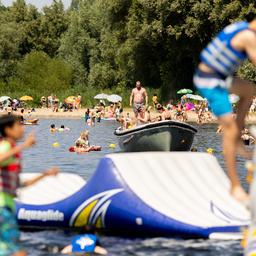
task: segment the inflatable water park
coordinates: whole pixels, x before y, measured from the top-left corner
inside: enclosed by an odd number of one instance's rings
[[[176,152],[145,152],[143,153],[123,153],[107,155],[100,162],[94,174],[87,182],[79,176],[71,173],[64,173],[54,177],[48,177],[35,185],[21,190],[17,199],[17,216],[19,223],[23,228],[77,229],[92,228],[110,234],[122,234],[136,236],[157,236],[187,238],[222,239],[236,239],[241,238],[241,230],[249,224],[250,218],[249,211],[229,194],[230,183],[228,178],[215,157],[206,153]],[[22,174],[21,179],[25,180],[36,174]]]

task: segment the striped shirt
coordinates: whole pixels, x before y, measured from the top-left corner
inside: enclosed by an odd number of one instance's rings
[[[202,52],[200,56],[201,61],[213,69],[216,73],[222,75],[220,76],[226,77],[231,76],[237,69],[242,62],[247,58],[247,54],[245,52],[234,49],[231,45],[232,40],[239,32],[250,29],[249,26],[249,22],[238,22],[230,25],[223,29],[212,42],[210,42],[206,48]]]
[[[18,189],[19,185],[19,175],[21,171],[21,157],[20,153],[19,153],[14,156],[14,161],[7,166],[3,167],[0,167],[0,193],[3,192],[4,192],[14,197],[16,196],[16,190]],[[14,148],[16,144],[12,144],[11,147]]]

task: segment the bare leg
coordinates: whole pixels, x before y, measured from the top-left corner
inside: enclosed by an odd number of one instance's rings
[[[236,122],[233,117],[232,114],[230,114],[219,118],[219,120],[221,125],[223,129],[223,146],[227,169],[228,173],[231,183],[231,193],[237,200],[242,201],[246,201],[248,200],[248,196],[241,186],[239,178],[237,173],[236,162],[237,142],[237,138],[239,134],[239,131]]]
[[[248,112],[252,102],[252,98],[255,92],[255,88],[251,82],[236,78],[234,81],[230,90],[230,92],[235,94],[239,96],[240,97],[240,101],[238,103],[237,112],[237,116],[236,120],[238,128],[241,131],[244,127],[245,122],[245,118]]]
[[[236,121],[239,133],[238,134],[238,145],[237,149],[239,154],[240,154],[246,158],[250,158],[252,157],[252,153],[248,152],[245,148],[240,138],[241,138],[241,131],[243,130],[245,123],[245,119],[251,105],[252,101],[252,97],[254,94],[254,87],[250,82],[236,78],[238,79],[234,79],[230,92],[235,94],[239,96],[240,97],[240,101],[238,102],[237,113]]]
[[[245,122],[245,118],[251,104],[251,100],[254,90],[252,84],[246,81],[239,79],[234,79],[232,87],[230,92],[235,94],[239,96],[240,100],[238,104],[237,116],[236,121],[233,117],[232,114],[224,116],[219,119],[224,132],[223,137],[223,146],[225,154],[225,158],[228,172],[231,182],[231,193],[236,199],[240,201],[244,201],[248,200],[248,196],[243,189],[240,183],[239,178],[237,173],[236,162],[236,153],[238,152],[248,157],[248,153],[245,148],[242,144],[240,140],[241,136],[241,131],[244,127]]]

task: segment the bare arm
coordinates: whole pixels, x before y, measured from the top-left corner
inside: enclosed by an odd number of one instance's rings
[[[38,176],[32,179],[26,181],[21,184],[21,187],[25,187],[33,185],[43,179],[48,176],[55,176],[59,173],[59,169],[55,167],[54,167],[50,169]]]
[[[245,38],[243,42],[245,46],[245,50],[248,55],[249,59],[251,60],[254,65],[256,65],[256,33],[252,32],[253,31],[249,31],[245,34],[247,35],[243,38]]]
[[[145,91],[145,101],[147,107],[148,105],[148,95],[146,89]]]
[[[132,106],[134,94],[134,93],[133,89],[130,97],[130,106]]]
[[[148,113],[145,113],[145,114],[144,118],[143,118],[139,116],[137,119],[142,122],[144,123],[148,123],[148,119],[149,119],[148,117]]]

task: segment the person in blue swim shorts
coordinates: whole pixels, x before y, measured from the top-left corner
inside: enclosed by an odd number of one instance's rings
[[[245,118],[251,104],[254,93],[254,86],[249,82],[233,76],[241,63],[248,58],[256,65],[256,19],[249,22],[243,21],[234,23],[224,28],[208,45],[201,53],[200,58],[200,63],[194,77],[194,84],[203,97],[207,98],[213,112],[218,119],[223,129],[223,145],[227,169],[231,182],[231,194],[239,201],[246,203],[248,200],[248,195],[241,186],[236,167],[236,155],[239,154],[247,158],[251,158],[251,153],[246,150],[241,140],[241,132],[244,128]],[[240,98],[238,105],[236,120],[232,117],[232,106],[229,100],[229,93],[237,94]]]

